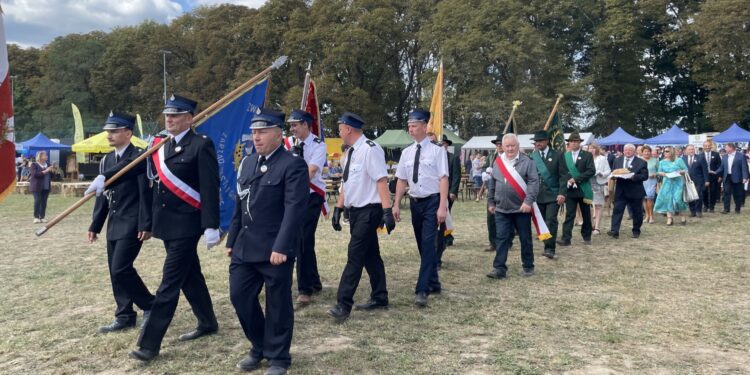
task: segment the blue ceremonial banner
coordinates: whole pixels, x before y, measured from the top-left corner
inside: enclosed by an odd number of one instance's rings
[[[211,115],[196,124],[196,132],[207,136],[212,139],[215,146],[219,165],[220,183],[220,225],[222,231],[226,231],[229,227],[236,202],[236,180],[239,164],[251,146],[251,132],[249,127],[251,119],[257,109],[264,106],[269,82],[268,76],[230,101]]]

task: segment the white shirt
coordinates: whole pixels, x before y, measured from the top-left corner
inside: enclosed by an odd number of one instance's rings
[[[363,135],[353,144],[354,152],[351,156],[348,177],[347,181],[343,182],[344,200],[345,207],[363,207],[371,204],[382,203],[377,190],[377,181],[383,178],[387,177],[387,168],[385,162],[385,157],[383,149]],[[345,171],[348,156],[353,150],[350,148],[342,159],[343,170]]]
[[[119,149],[116,148],[115,151],[116,155],[118,159],[121,158],[124,152],[130,144],[129,142],[128,144]]]
[[[580,148],[578,151],[571,151],[572,157],[572,159],[574,163],[578,160],[578,156],[580,152]]]
[[[317,137],[310,133],[306,139],[300,142],[300,144],[304,143],[303,152],[303,158],[308,165],[315,165],[318,169],[316,173],[312,178],[310,182],[323,191],[326,189],[325,184],[322,178],[322,171],[326,162],[327,149],[325,143]],[[311,194],[313,191],[311,188],[310,190]]]
[[[446,149],[431,142],[426,136],[421,142],[412,144],[402,151],[398,166],[395,175],[398,179],[407,180],[409,187],[409,196],[417,198],[423,198],[440,192],[440,179],[444,176],[448,176],[447,156]],[[413,175],[417,145],[421,145],[418,175],[418,181],[414,184]]]
[[[734,161],[735,153],[736,152],[731,152],[733,153],[728,153],[727,174],[727,175],[731,175],[733,162]]]
[[[187,134],[187,132],[191,130],[191,127],[189,127],[189,128],[174,136],[173,136],[175,144],[178,144],[183,137]]]

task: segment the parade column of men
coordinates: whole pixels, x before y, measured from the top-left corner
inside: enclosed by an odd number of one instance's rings
[[[96,192],[97,196],[94,208],[92,221],[88,231],[88,242],[95,243],[106,219],[107,225],[107,255],[111,284],[116,304],[115,321],[108,325],[99,328],[99,332],[104,333],[119,331],[134,327],[136,323],[136,313],[133,309],[133,303],[143,311],[143,322],[148,318],[154,298],[133,266],[143,244],[151,235],[152,194],[146,175],[146,165],[141,162],[104,190],[104,181],[113,176],[145,151],[136,147],[130,143],[136,118],[124,113],[110,113],[103,128],[107,133],[108,144],[116,150],[105,155],[100,164],[100,174],[84,193]]]

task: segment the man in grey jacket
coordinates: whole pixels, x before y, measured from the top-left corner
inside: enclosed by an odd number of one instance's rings
[[[516,135],[511,133],[502,136],[502,154],[493,162],[492,177],[488,184],[488,211],[495,216],[497,236],[496,255],[493,264],[494,269],[486,276],[496,279],[501,279],[506,277],[507,268],[506,263],[508,252],[515,232],[518,232],[521,248],[521,254],[523,269],[522,275],[527,277],[533,275],[534,269],[534,259],[531,229],[532,217],[532,210],[539,191],[539,178],[534,162],[528,157],[519,153],[519,143]]]

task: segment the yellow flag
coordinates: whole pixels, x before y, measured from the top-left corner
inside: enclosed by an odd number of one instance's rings
[[[136,114],[136,116],[137,124],[141,139],[144,139],[142,126],[142,122],[141,118],[139,114]]]
[[[435,134],[436,140],[438,142],[442,141],[443,131],[443,66],[441,61],[435,84],[434,86],[432,99],[430,107],[431,116],[428,125],[428,131],[429,131]]]
[[[73,103],[71,103],[74,120],[75,129],[74,130],[74,143],[80,142],[84,140],[84,136],[83,123],[82,119],[81,114],[77,106]],[[77,163],[81,163],[85,161],[84,160],[85,154],[79,151],[76,155],[76,159]]]

